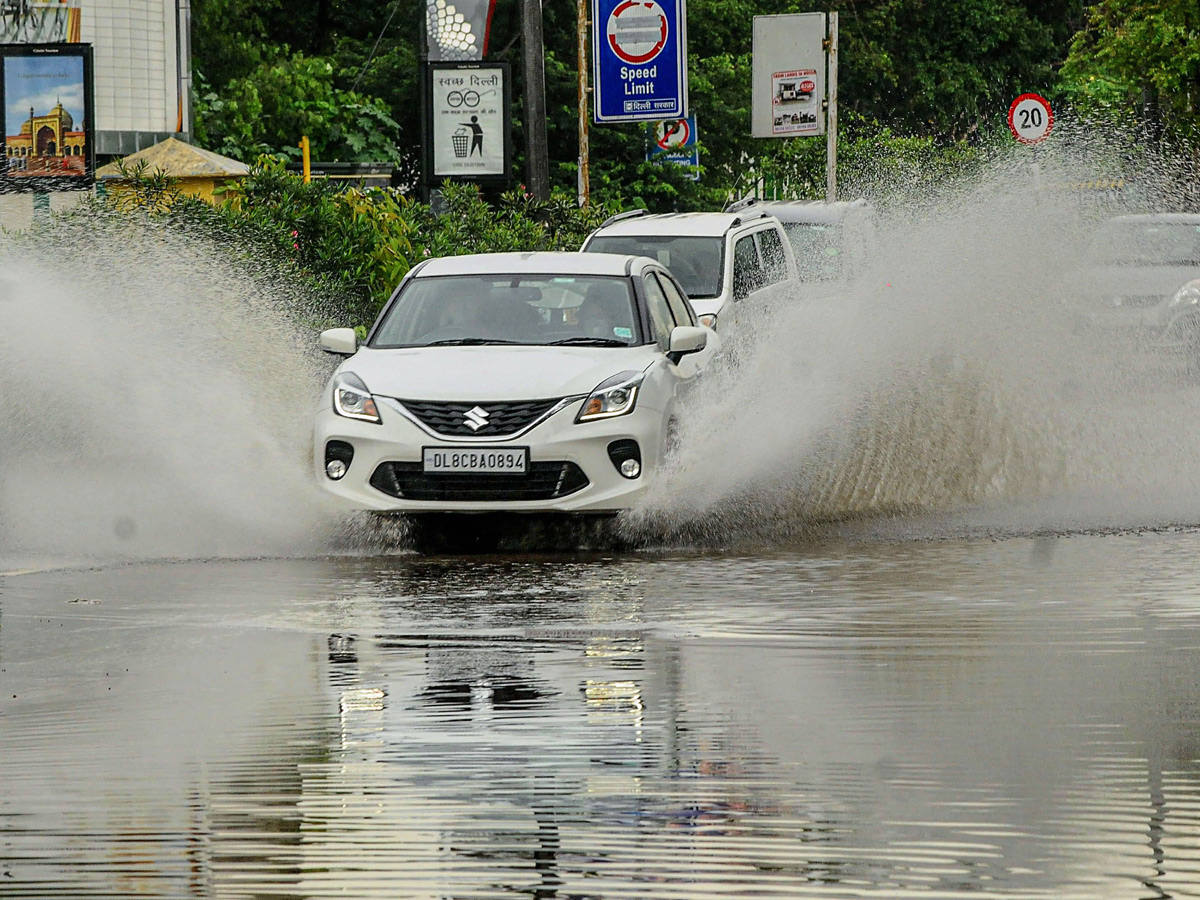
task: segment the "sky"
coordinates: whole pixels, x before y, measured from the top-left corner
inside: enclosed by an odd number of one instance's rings
[[[34,108],[36,115],[45,115],[60,101],[74,119],[75,127],[80,128],[84,120],[83,59],[76,56],[15,56],[4,59],[5,121],[5,134],[18,134],[22,123],[28,119],[30,107]]]

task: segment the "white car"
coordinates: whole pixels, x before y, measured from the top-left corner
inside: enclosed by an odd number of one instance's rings
[[[750,299],[767,300],[797,278],[796,261],[780,221],[761,210],[739,213],[712,212],[648,215],[641,209],[612,216],[587,238],[582,249],[586,252],[633,254],[655,258],[679,279],[702,324],[714,328],[734,317],[729,303]]]
[[[504,512],[613,513],[633,506],[662,468],[678,395],[719,350],[719,338],[698,323],[682,289],[667,270],[651,259],[605,254],[557,253],[463,255],[426,261],[409,271],[360,347],[351,328],[322,332],[320,345],[329,352],[347,356],[324,390],[315,419],[314,452],[317,476],[324,488],[356,509],[413,513]]]

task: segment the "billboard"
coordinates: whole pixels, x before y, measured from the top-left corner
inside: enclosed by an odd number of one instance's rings
[[[508,63],[429,63],[427,74],[427,171],[431,184],[447,178],[473,181],[498,182],[507,180],[511,162],[509,72]]]
[[[84,44],[18,44],[0,46],[0,105],[4,118],[3,166],[0,170],[0,191],[29,191],[42,192],[85,189],[94,184],[95,152],[92,125],[92,48]]]
[[[784,15],[755,16],[753,20],[752,106],[752,137],[817,136],[825,133],[824,109],[826,70],[826,53],[824,45],[827,30],[826,13],[805,13]]]

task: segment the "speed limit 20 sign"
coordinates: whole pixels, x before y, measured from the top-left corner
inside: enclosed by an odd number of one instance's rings
[[[1025,144],[1035,144],[1045,140],[1052,130],[1054,119],[1050,103],[1043,97],[1035,93],[1026,93],[1017,97],[1011,105],[1008,114],[1008,124],[1013,134],[1018,141]]]

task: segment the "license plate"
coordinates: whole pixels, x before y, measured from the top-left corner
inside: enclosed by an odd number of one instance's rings
[[[477,447],[471,448],[425,447],[423,451],[423,472],[525,474],[528,469],[528,447],[498,449]]]

